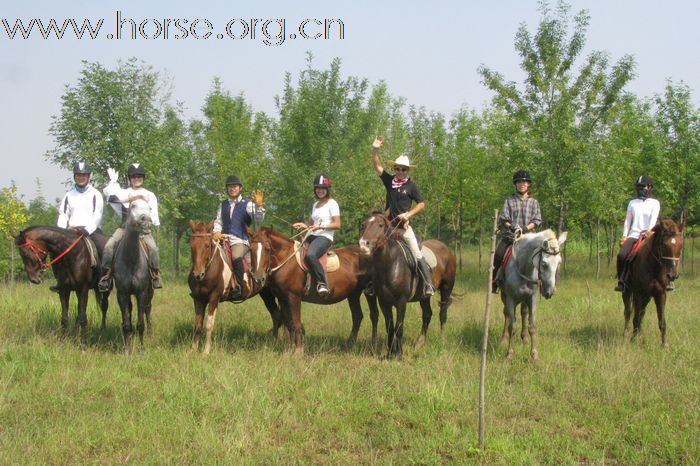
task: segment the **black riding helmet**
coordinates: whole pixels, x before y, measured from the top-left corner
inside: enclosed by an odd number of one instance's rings
[[[88,163],[81,161],[80,162],[76,162],[73,167],[73,173],[74,175],[81,174],[85,174],[90,175],[92,171],[91,167]]]
[[[314,187],[317,188],[330,188],[332,184],[332,180],[325,175],[321,174],[323,175],[319,175],[314,178]]]
[[[524,181],[531,182],[531,178],[529,172],[526,170],[520,170],[516,172],[515,172],[513,176],[513,184],[517,183],[519,181]]]
[[[128,168],[127,172],[128,178],[139,175],[144,177],[144,179],[146,175],[143,166],[139,163],[132,163]]]
[[[646,175],[642,175],[638,177],[636,181],[635,186],[639,187],[640,186],[653,186],[653,182],[652,178]]]
[[[242,181],[239,175],[230,175],[226,178],[226,182],[225,183],[227,187],[230,185],[238,185],[242,187],[243,185]]]

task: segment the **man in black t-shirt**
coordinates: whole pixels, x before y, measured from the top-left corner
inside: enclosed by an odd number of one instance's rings
[[[379,149],[383,143],[383,137],[377,135],[372,145],[372,160],[374,169],[379,175],[386,189],[386,208],[390,221],[399,218],[405,231],[403,236],[417,260],[420,272],[423,276],[425,284],[424,295],[429,296],[434,295],[430,268],[421,254],[415,235],[409,223],[409,218],[415,215],[426,206],[418,187],[409,177],[410,169],[414,167],[407,156],[403,155],[394,160],[387,163],[393,168],[395,175],[385,172],[379,156]],[[411,208],[414,201],[416,206]]]

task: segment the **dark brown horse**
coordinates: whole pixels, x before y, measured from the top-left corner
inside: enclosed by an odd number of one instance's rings
[[[625,321],[625,336],[629,337],[629,323],[632,312],[632,305],[634,306],[633,329],[632,340],[638,335],[647,304],[653,297],[656,307],[659,327],[663,347],[667,349],[669,345],[666,336],[666,323],[664,313],[666,298],[666,288],[670,280],[675,280],[679,274],[679,265],[683,243],[683,232],[684,224],[678,226],[673,220],[666,218],[652,229],[653,234],[645,239],[637,251],[629,267],[629,272],[623,297]]]
[[[93,268],[87,242],[88,233],[82,229],[67,229],[51,226],[32,226],[22,231],[14,237],[24,264],[24,268],[31,283],[41,284],[43,271],[51,267],[58,284],[58,291],[62,308],[61,327],[65,330],[68,325],[68,316],[70,293],[74,290],[78,299],[78,312],[75,325],[80,325],[80,345],[83,350],[87,344],[87,316],[86,312],[89,290],[94,289],[97,301],[100,305],[102,312],[101,332],[105,332],[106,324],[106,315],[108,307],[108,293],[100,293],[97,288],[100,266],[99,262]],[[100,256],[107,239],[101,233],[94,233],[91,237],[97,248],[96,252]]]
[[[211,351],[212,335],[218,305],[222,297],[227,294],[227,289],[230,285],[232,270],[224,259],[223,250],[212,238],[213,221],[207,224],[190,220],[191,235],[190,240],[192,267],[188,279],[195,310],[195,323],[192,344],[192,350],[196,351],[199,346],[201,331],[204,318],[204,312],[208,305],[206,328],[206,337],[203,351],[206,355]],[[253,275],[251,286],[243,285],[243,292],[247,299],[259,293],[270,313],[273,323],[271,333],[276,339],[279,328],[282,324],[282,317],[274,296],[264,285],[264,277]]]
[[[408,265],[407,253],[411,254],[399,243],[400,231],[383,213],[374,212],[363,221],[360,245],[363,253],[372,257],[372,279],[376,295],[385,318],[388,337],[388,347],[389,357],[402,358],[402,342],[405,313],[407,302],[420,301],[423,324],[418,342],[419,346],[424,344],[432,313],[429,297],[424,297]],[[431,278],[435,289],[440,291],[440,330],[442,336],[447,318],[447,310],[452,301],[451,297],[456,275],[456,257],[444,243],[437,240],[426,240],[422,246],[432,251],[436,259],[436,264],[432,268]],[[393,305],[397,308],[396,327],[393,323]]]
[[[325,305],[334,304],[347,299],[350,306],[352,317],[352,329],[347,343],[349,348],[355,343],[363,316],[360,300],[362,293],[368,282],[368,262],[361,259],[359,248],[355,245],[332,249],[338,256],[340,265],[338,270],[327,274],[331,295],[321,298],[316,291],[316,285],[306,287],[306,272],[300,267],[295,258],[296,249],[294,241],[271,227],[263,227],[254,233],[251,239],[251,247],[253,255],[258,257],[257,271],[267,277],[267,285],[280,302],[290,337],[290,349],[296,354],[303,354],[303,334],[301,320],[301,301]],[[373,324],[373,338],[376,338],[376,324],[378,312],[375,297],[367,297]]]

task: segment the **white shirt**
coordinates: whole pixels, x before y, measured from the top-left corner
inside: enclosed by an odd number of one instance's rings
[[[246,211],[257,223],[261,223],[264,219],[265,209],[262,207],[256,207],[255,203],[251,200],[249,200],[246,206]],[[221,203],[217,211],[217,216],[213,228],[213,232],[221,232],[223,227],[222,218],[222,214]],[[234,208],[237,203],[243,200],[242,194],[235,198],[229,198],[230,210],[230,215],[233,215]],[[232,236],[228,238],[230,244],[235,244],[239,243],[248,245],[249,242],[241,238]]]
[[[622,236],[630,238],[639,238],[641,233],[652,228],[656,225],[660,209],[660,202],[656,199],[651,198],[643,199],[637,198],[631,200],[628,205],[626,217],[624,224]]]
[[[329,199],[323,206],[319,207],[318,205],[320,201],[315,202],[312,209],[311,220],[312,218],[312,224],[317,224],[324,227],[332,223],[332,217],[339,216],[340,214],[338,203],[333,199]],[[324,236],[333,242],[334,230],[330,230],[323,228],[310,233],[311,235],[320,236]]]
[[[120,187],[116,181],[108,184],[103,191],[107,200],[121,219],[122,212],[122,206],[128,209],[129,205],[129,199],[138,196],[142,196],[146,201],[150,208],[151,221],[154,226],[159,226],[158,202],[155,194],[144,188],[135,189],[131,187],[124,189]],[[111,196],[116,196],[117,202],[110,200]]]
[[[103,199],[99,191],[92,186],[88,184],[84,192],[79,192],[75,187],[66,193],[58,206],[59,216],[57,222],[57,226],[62,228],[77,227],[83,227],[91,235],[101,224],[103,213]]]

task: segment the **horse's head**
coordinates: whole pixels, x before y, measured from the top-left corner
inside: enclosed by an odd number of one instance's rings
[[[18,246],[23,263],[25,271],[30,282],[34,284],[40,284],[42,280],[42,274],[46,268],[45,264],[48,255],[48,251],[45,243],[36,237],[35,231],[31,227],[13,236],[15,243]]]
[[[250,240],[252,277],[257,282],[264,284],[270,271],[271,266],[272,246],[272,235],[273,231],[272,227],[264,227],[257,230],[249,231]]]
[[[212,253],[212,231],[214,220],[207,224],[202,221],[196,223],[191,218],[188,223],[191,229],[190,242],[192,265],[192,274],[196,281],[203,281],[207,266]]]
[[[659,261],[665,266],[668,279],[673,280],[677,279],[679,275],[679,265],[683,243],[683,233],[684,224],[678,225],[670,218],[666,218],[653,228],[654,235],[653,242],[653,247],[654,253]]]
[[[364,219],[361,225],[361,235],[359,243],[361,254],[368,255],[372,253],[378,246],[380,244],[387,239],[387,232],[391,226],[391,223],[388,219],[382,212],[374,211]]]
[[[558,272],[561,261],[560,247],[566,240],[567,236],[567,232],[562,233],[557,239],[552,230],[548,230],[543,233],[550,233],[542,242],[538,252],[540,256],[539,269],[540,292],[547,299],[552,297],[556,289],[556,281],[558,277]]]
[[[127,225],[130,229],[145,232],[149,230],[152,222],[151,215],[151,210],[149,204],[144,200],[139,198],[132,201],[130,203],[127,219]]]

